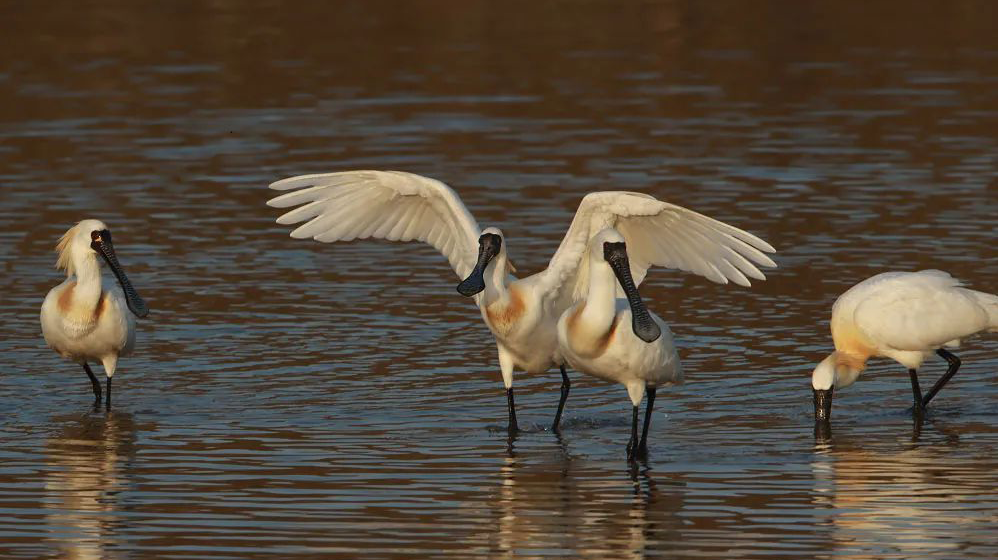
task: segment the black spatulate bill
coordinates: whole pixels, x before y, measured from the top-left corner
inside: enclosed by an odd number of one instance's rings
[[[604,258],[611,267],[624,291],[630,306],[632,314],[632,327],[634,334],[644,341],[650,343],[658,339],[661,335],[661,329],[651,316],[642,300],[631,275],[628,256],[626,250],[626,242],[605,242],[604,247]]]
[[[91,248],[101,255],[107,263],[118,281],[123,291],[128,308],[137,316],[141,318],[147,316],[149,312],[147,305],[134,288],[122,268],[116,257],[110,233],[107,229],[91,232]]]

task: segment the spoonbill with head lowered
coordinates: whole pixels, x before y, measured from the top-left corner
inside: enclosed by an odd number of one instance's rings
[[[502,377],[506,388],[510,431],[517,429],[512,383],[514,367],[536,374],[560,365],[563,379],[561,399],[553,428],[557,429],[570,385],[557,344],[557,322],[563,311],[588,290],[587,248],[590,238],[606,227],[616,227],[630,245],[632,274],[638,285],[651,265],[660,265],[694,272],[717,282],[748,285],[748,278],[764,279],[756,265],[776,266],[762,251],[773,252],[772,247],[748,233],[689,210],[637,193],[615,192],[592,193],[583,198],[571,226],[546,270],[520,280],[511,274],[506,236],[496,227],[481,229],[453,190],[440,181],[405,172],[389,171],[351,171],[293,177],[272,183],[271,189],[293,191],[269,200],[268,205],[281,208],[299,206],[278,218],[280,224],[307,222],[291,232],[292,237],[331,242],[370,238],[404,241],[426,241],[446,256],[459,279],[458,292],[473,297],[496,340]]]
[[[88,361],[98,361],[103,364],[107,380],[106,408],[110,410],[112,378],[115,372],[118,358],[132,352],[135,339],[135,316],[144,317],[148,315],[148,308],[129,281],[117,259],[108,228],[100,220],[88,219],[80,222],[66,232],[57,244],[57,268],[66,270],[67,279],[48,292],[41,309],[40,318],[43,334],[48,345],[61,355],[81,364],[91,381],[97,408],[101,400],[101,385],[88,365]],[[98,254],[106,262],[120,285],[103,281]]]
[[[956,347],[962,339],[984,331],[998,332],[998,296],[963,288],[959,281],[946,272],[935,270],[924,270],[917,272],[889,272],[878,274],[855,285],[840,296],[832,306],[831,329],[835,350],[814,368],[812,379],[816,422],[826,422],[830,419],[833,390],[851,385],[865,368],[870,357],[889,357],[908,368],[913,393],[915,413],[920,413],[957,371],[962,362],[944,347]],[[948,362],[948,369],[927,394],[922,395],[916,371],[933,351]]]

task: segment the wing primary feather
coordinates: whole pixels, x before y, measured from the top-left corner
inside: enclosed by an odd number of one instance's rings
[[[366,193],[360,189],[359,191],[343,197],[337,200],[336,207],[324,213],[292,231],[291,237],[300,239],[309,238],[314,238],[331,228],[336,226],[343,218],[356,210],[353,203],[366,198]]]
[[[755,247],[743,241],[742,239],[731,236],[726,233],[722,233],[732,241],[732,248],[759,265],[771,268],[777,268],[777,264],[772,259]]]
[[[327,243],[339,241],[350,241],[356,238],[356,235],[362,228],[371,212],[362,210],[346,214],[334,225],[324,231],[320,232],[313,236],[316,241]]]
[[[721,246],[726,246],[746,257],[754,261],[759,265],[773,267],[778,266],[770,258],[755,247],[744,241],[740,238],[730,235],[728,232],[711,229],[709,225],[702,222],[691,224],[691,229],[699,231],[706,236],[712,239],[714,244]]]
[[[695,215],[698,220],[704,222],[711,227],[738,239],[758,250],[771,253],[777,252],[770,244],[758,237],[746,231],[726,223],[696,212],[687,210]]]
[[[318,199],[283,214],[275,221],[282,225],[291,225],[305,220],[309,220],[321,214],[325,208],[326,199]]]
[[[661,255],[671,255],[674,261],[673,265],[677,268],[688,272],[701,273],[701,271],[697,270],[696,264],[699,259],[688,247],[689,242],[683,235],[679,228],[662,229],[662,234],[655,239],[660,251],[662,251]],[[655,264],[668,266],[669,264],[667,260],[663,262],[657,258]]]
[[[718,269],[731,281],[743,287],[751,287],[751,283],[749,279],[729,261],[723,257],[719,257],[719,260],[715,263]]]
[[[341,218],[339,222],[324,233],[320,233],[313,238],[321,242],[348,241],[361,237],[360,234],[370,227],[375,226],[382,220],[391,220],[390,215],[397,210],[397,205],[386,204],[392,200],[392,193],[381,191],[358,200],[349,209],[347,214],[340,214]]]
[[[348,171],[328,173],[310,174],[291,177],[274,182],[269,185],[269,188],[275,190],[288,190],[306,186],[316,185],[323,186],[335,186],[339,184],[355,182],[369,177],[379,172],[361,170],[357,171]]]
[[[326,231],[337,224],[343,214],[344,215],[348,212],[344,207],[340,207],[330,211],[326,211],[314,218],[295,228],[290,234],[291,238],[302,239],[307,239],[312,238]]]
[[[728,246],[722,246],[724,254],[724,258],[740,270],[742,273],[751,278],[759,280],[766,280],[765,274],[743,256]]]
[[[717,232],[707,232],[699,231],[696,227],[691,227],[682,233],[689,238],[694,246],[698,246],[703,250],[698,253],[710,252],[709,258],[705,259],[710,268],[725,277],[725,284],[729,280],[733,281],[737,284],[744,286],[749,286],[751,285],[747,278],[739,271],[722,255],[717,253],[729,248],[711,238],[708,234],[717,234]]]
[[[281,208],[292,206],[322,198],[322,194],[329,188],[327,185],[319,185],[283,194],[269,200],[267,204],[272,207]]]
[[[317,192],[311,199],[312,201],[300,207],[290,211],[278,218],[277,223],[284,225],[288,225],[307,220],[319,215],[334,202],[344,197],[361,189],[362,187],[355,185],[348,185],[339,187],[322,187],[327,190],[321,192]]]
[[[722,284],[727,284],[729,280],[718,268],[714,263],[705,261],[706,266],[709,272],[705,277],[712,281]]]

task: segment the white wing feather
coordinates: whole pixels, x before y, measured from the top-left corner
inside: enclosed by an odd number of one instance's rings
[[[833,317],[837,308],[846,313],[853,306],[852,318],[858,328],[871,340],[890,348],[906,351],[921,351],[933,349],[988,329],[990,321],[989,311],[984,304],[988,295],[963,288],[961,282],[944,271],[925,270],[914,273],[898,272],[879,274],[855,286],[840,297],[833,309]]]
[[[563,288],[572,290],[573,299],[583,299],[588,288],[587,252],[590,239],[605,228],[613,227],[624,236],[635,283],[640,284],[651,266],[661,266],[694,273],[719,283],[733,282],[745,286],[750,286],[749,278],[764,280],[765,276],[757,266],[776,267],[775,263],[763,253],[776,250],[760,238],[732,226],[679,206],[661,201],[642,193],[609,191],[592,193],[583,198],[567,233],[544,273],[544,280],[551,291],[559,291]]]
[[[459,277],[464,278],[473,268],[477,258],[479,231],[478,224],[453,190],[445,184],[437,180],[406,172],[365,170],[297,176],[270,184],[271,189],[289,192],[267,201],[269,206],[280,208],[299,206],[276,219],[279,224],[294,224],[306,222],[290,233],[293,238],[310,238],[327,243],[369,238],[403,241],[419,240],[429,243],[445,256]]]

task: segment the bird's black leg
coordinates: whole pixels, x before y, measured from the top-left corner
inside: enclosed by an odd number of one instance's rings
[[[925,395],[921,402],[924,408],[938,392],[955,374],[961,365],[961,360],[955,355],[944,349],[941,348],[936,351],[938,355],[945,359],[948,363],[948,370],[934,385],[930,391]]]
[[[649,387],[646,389],[647,393],[647,403],[641,438],[637,451],[639,455],[643,455],[647,454],[647,437],[649,429],[652,412],[656,394],[656,387]]]
[[[571,384],[564,365],[560,365],[562,379],[561,394],[555,418],[553,423],[552,430],[556,432],[559,430],[559,425],[570,390]]]
[[[91,381],[93,392],[95,397],[95,401],[94,405],[95,409],[99,406],[102,399],[102,394],[101,385],[87,363],[83,362],[83,367]]]
[[[909,369],[914,401],[913,409],[916,414],[920,414],[923,412],[922,395],[916,371],[915,369]]]
[[[506,390],[508,403],[508,416],[509,420],[508,429],[509,433],[514,433],[518,431],[518,425],[516,417],[513,390],[511,387]]]
[[[637,430],[639,411],[639,406],[633,406],[632,417],[632,422],[631,437],[627,446],[627,454],[628,460],[633,460],[636,454],[638,445]]]
[[[108,375],[107,380],[106,406],[105,410],[109,411],[111,407],[111,399],[112,377]]]

